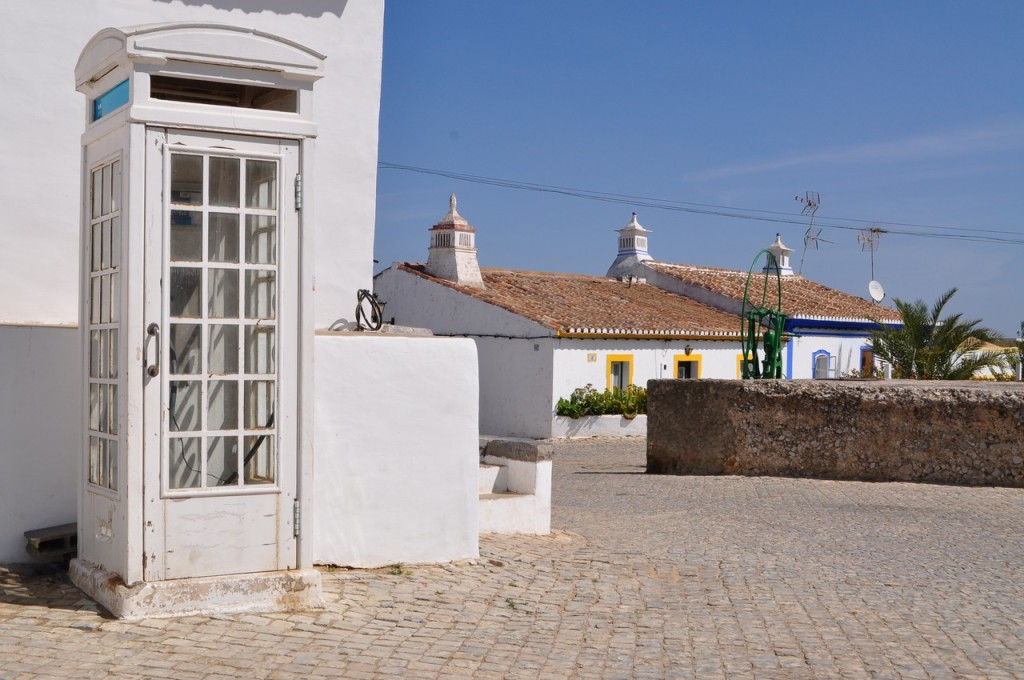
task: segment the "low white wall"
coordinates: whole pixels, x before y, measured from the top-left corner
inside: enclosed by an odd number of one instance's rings
[[[628,419],[617,415],[607,415],[605,416],[585,416],[576,419],[564,416],[554,416],[552,424],[552,438],[564,438],[598,436],[647,436],[647,415],[639,415],[632,419]]]
[[[368,333],[320,333],[316,336],[313,521],[314,525],[314,562],[366,568],[398,563],[442,562],[478,557],[478,486],[479,464],[477,355],[475,343],[469,339],[372,335]]]
[[[22,326],[0,325],[0,490],[0,562],[29,562],[23,531],[76,522],[76,505],[81,399],[80,351],[78,329],[73,327]]]

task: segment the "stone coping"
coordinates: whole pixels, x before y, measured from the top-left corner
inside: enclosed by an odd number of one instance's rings
[[[483,456],[526,462],[535,462],[550,461],[552,457],[552,445],[550,441],[514,438],[487,439],[486,443],[482,437],[481,442]]]

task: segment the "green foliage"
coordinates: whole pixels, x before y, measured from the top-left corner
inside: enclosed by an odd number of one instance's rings
[[[624,390],[616,389],[599,392],[589,384],[584,387],[575,389],[568,399],[560,398],[556,405],[556,415],[577,418],[585,416],[621,415],[629,420],[647,412],[647,392],[645,388],[631,385]]]
[[[958,313],[942,318],[943,309],[958,289],[953,288],[939,297],[930,310],[922,300],[911,303],[898,299],[893,300],[902,318],[903,327],[893,328],[878,322],[879,328],[871,332],[870,340],[876,357],[892,365],[894,378],[949,380],[969,380],[981,374],[987,369],[993,376],[1007,368],[1007,356],[1005,352],[978,351],[982,344],[992,340],[993,332],[980,325],[980,320],[963,320]]]

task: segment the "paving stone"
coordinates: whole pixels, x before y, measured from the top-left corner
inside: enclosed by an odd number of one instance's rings
[[[483,536],[480,558],[451,565],[405,565],[411,574],[397,577],[374,570],[327,570],[323,574],[327,611],[289,614],[200,617],[124,622],[109,619],[58,572],[0,566],[0,680],[27,678],[411,677],[548,678],[1024,678],[1024,585],[1018,566],[1024,562],[1024,490],[737,477],[680,477],[645,475],[644,441],[595,438],[557,443],[553,448],[553,535],[545,537]]]

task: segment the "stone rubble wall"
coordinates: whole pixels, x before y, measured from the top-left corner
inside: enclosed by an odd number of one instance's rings
[[[647,472],[686,475],[769,475],[869,481],[900,481],[1024,487],[1024,384],[929,381],[825,381],[652,380],[648,384]]]

